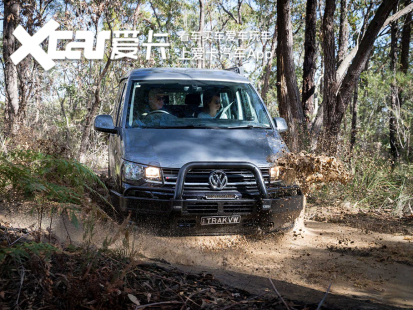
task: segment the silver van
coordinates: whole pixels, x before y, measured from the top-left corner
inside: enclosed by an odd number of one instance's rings
[[[260,230],[269,231],[281,229],[291,225],[303,209],[304,199],[299,187],[285,185],[279,178],[279,169],[267,161],[270,155],[277,157],[288,150],[279,133],[288,129],[283,118],[272,119],[259,95],[249,80],[234,71],[218,70],[163,68],[133,70],[121,80],[112,115],[100,115],[95,118],[94,130],[109,133],[109,175],[114,185],[111,190],[112,202],[119,211],[126,213],[131,211],[138,215],[154,215],[166,228],[179,233],[204,234],[246,233]]]

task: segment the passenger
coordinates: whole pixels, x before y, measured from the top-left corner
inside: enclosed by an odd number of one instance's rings
[[[219,93],[213,93],[209,94],[204,94],[203,101],[204,103],[202,112],[198,114],[198,118],[214,118],[217,114],[221,107],[221,102]]]

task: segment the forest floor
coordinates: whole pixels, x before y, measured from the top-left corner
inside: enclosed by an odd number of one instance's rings
[[[322,206],[316,202],[307,205],[304,223],[293,231],[278,234],[245,236],[214,236],[166,237],[155,235],[144,228],[133,234],[133,245],[123,251],[127,254],[136,253],[138,259],[145,263],[156,263],[163,270],[169,270],[173,273],[179,270],[187,274],[210,275],[222,285],[239,289],[260,296],[274,297],[275,293],[269,278],[279,293],[290,305],[302,305],[296,309],[305,309],[304,305],[310,305],[310,309],[315,308],[331,283],[331,288],[323,304],[323,309],[382,309],[413,308],[413,217],[400,219],[394,218],[389,209],[378,212],[370,212],[342,203],[335,206]],[[37,219],[23,211],[23,206],[10,208],[3,204],[0,208],[0,221],[14,227],[28,227],[36,223]],[[83,233],[81,229],[76,229],[69,223],[55,218],[51,226],[54,236],[63,240],[69,234],[72,242],[81,243]],[[94,241],[98,246],[106,235],[113,234],[114,224],[100,224],[95,227]],[[112,247],[122,249],[122,243],[117,243]],[[265,310],[268,305],[261,300],[261,305]]]

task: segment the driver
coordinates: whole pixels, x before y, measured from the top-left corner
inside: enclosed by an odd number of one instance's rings
[[[158,88],[155,88],[150,90],[148,96],[149,106],[151,110],[151,111],[160,110],[163,108],[164,104],[165,96],[167,95],[163,90]]]
[[[154,126],[159,125],[162,123],[168,123],[177,117],[173,115],[164,107],[165,96],[169,95],[165,91],[160,88],[152,88],[148,94],[148,100],[145,106],[146,111],[142,114],[143,118],[141,119],[144,124]]]

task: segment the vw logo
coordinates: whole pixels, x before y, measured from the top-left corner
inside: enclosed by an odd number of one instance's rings
[[[216,171],[212,171],[209,176],[209,183],[212,189],[215,190],[222,190],[227,184],[228,180],[227,176],[224,171],[220,170],[214,170]]]

